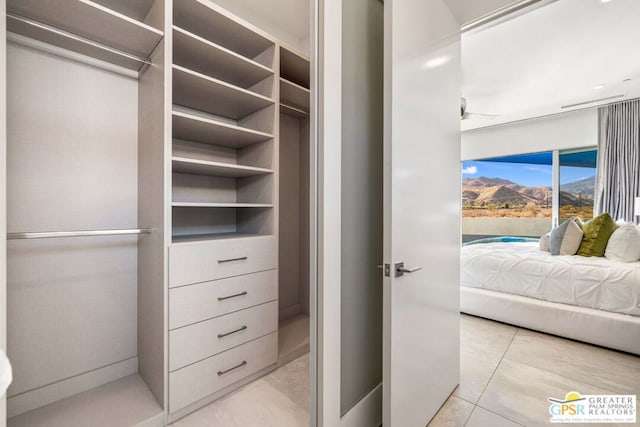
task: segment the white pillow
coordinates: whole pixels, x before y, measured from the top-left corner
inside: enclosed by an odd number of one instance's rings
[[[550,232],[541,236],[539,242],[539,250],[549,252],[550,250],[549,244],[550,236]]]
[[[560,255],[574,255],[577,253],[582,241],[584,235],[583,231],[581,227],[577,221],[571,221],[565,233],[560,250]]]
[[[626,223],[615,230],[608,242],[605,254],[605,258],[625,262],[635,262],[640,260],[640,228],[630,223]]]

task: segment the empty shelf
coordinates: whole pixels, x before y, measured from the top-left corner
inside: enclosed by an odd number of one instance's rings
[[[153,5],[156,0],[134,0],[136,1],[128,0],[93,0],[93,1],[113,10],[140,21],[144,21]]]
[[[192,174],[237,178],[253,176],[273,173],[273,170],[263,168],[226,163],[206,161],[173,156],[172,160],[173,172]]]
[[[293,106],[300,110],[308,112],[310,101],[310,90],[289,81],[281,78],[280,81],[280,100],[289,106]]]
[[[274,103],[272,99],[207,76],[174,64],[173,69],[173,103],[183,106],[236,120],[239,120]]]
[[[7,5],[7,12],[42,23],[142,58],[148,58],[163,36],[163,32],[157,29],[89,0],[8,0]],[[33,30],[33,27],[23,25],[17,26],[12,25],[8,30],[49,43],[55,42],[60,47],[74,50],[75,44],[69,39],[61,39],[57,37],[49,37],[52,33]]]
[[[309,59],[287,48],[281,46],[280,51],[280,75],[287,80],[288,80],[306,88],[310,88],[310,64]]]
[[[241,24],[237,18],[213,4],[207,3],[203,0],[183,0],[174,2],[174,23],[178,26],[217,44],[223,46],[248,58],[254,58],[270,47],[274,46],[274,42],[245,25]]]
[[[229,233],[220,233],[200,234],[178,235],[172,235],[172,243],[175,244],[203,241],[214,240],[220,240],[233,239],[244,238],[263,237],[267,234],[253,234],[245,233],[231,232]]]
[[[173,62],[177,64],[212,77],[220,79],[246,89],[272,75],[273,71],[266,67],[183,29],[173,26]]]
[[[218,121],[180,112],[174,111],[172,120],[173,124],[173,134],[174,138],[232,148],[239,148],[267,140],[274,137],[273,135],[258,131]]]
[[[281,102],[280,107],[280,111],[283,115],[284,114],[298,118],[302,118],[307,117],[309,116],[309,112],[301,109],[297,107],[291,106]]]
[[[163,425],[163,411],[151,392],[141,378],[134,374],[61,400],[18,416],[9,419],[6,424],[10,427],[57,427],[80,426],[132,426],[137,425],[158,426]]]
[[[272,208],[274,204],[264,203],[237,203],[233,202],[229,203],[213,203],[191,202],[173,202],[172,205],[174,207],[183,207],[206,208]]]

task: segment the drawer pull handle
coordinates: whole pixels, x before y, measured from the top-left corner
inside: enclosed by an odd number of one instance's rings
[[[216,375],[220,376],[224,375],[234,370],[244,366],[247,365],[247,361],[245,360],[244,359],[241,363],[235,366],[225,370],[218,371]]]
[[[243,261],[248,259],[247,255],[246,257],[245,255],[244,257],[242,257],[226,259],[219,260],[217,261],[219,264],[232,262],[239,261]]]
[[[244,291],[237,294],[227,296],[223,297],[218,297],[217,299],[218,301],[222,301],[225,300],[242,296],[246,295],[249,293],[246,291]]]
[[[218,334],[217,336],[219,339],[242,331],[247,329],[247,327],[248,326],[244,325],[243,326],[237,329],[224,333]]]

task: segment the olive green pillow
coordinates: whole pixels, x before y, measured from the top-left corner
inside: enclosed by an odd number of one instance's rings
[[[577,255],[588,257],[603,257],[609,240],[609,239],[613,233],[618,227],[609,214],[604,213],[583,224],[582,227],[584,234],[582,241],[578,250]]]

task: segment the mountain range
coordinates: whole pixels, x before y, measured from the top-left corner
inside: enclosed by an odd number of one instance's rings
[[[536,187],[524,186],[509,180],[498,178],[479,177],[463,179],[462,183],[463,203],[468,205],[477,206],[495,205],[501,207],[522,207],[527,206],[550,207],[552,202],[552,188],[547,186]],[[595,177],[590,177],[560,186],[560,202],[561,206],[570,205],[577,207],[592,206],[595,184]]]

